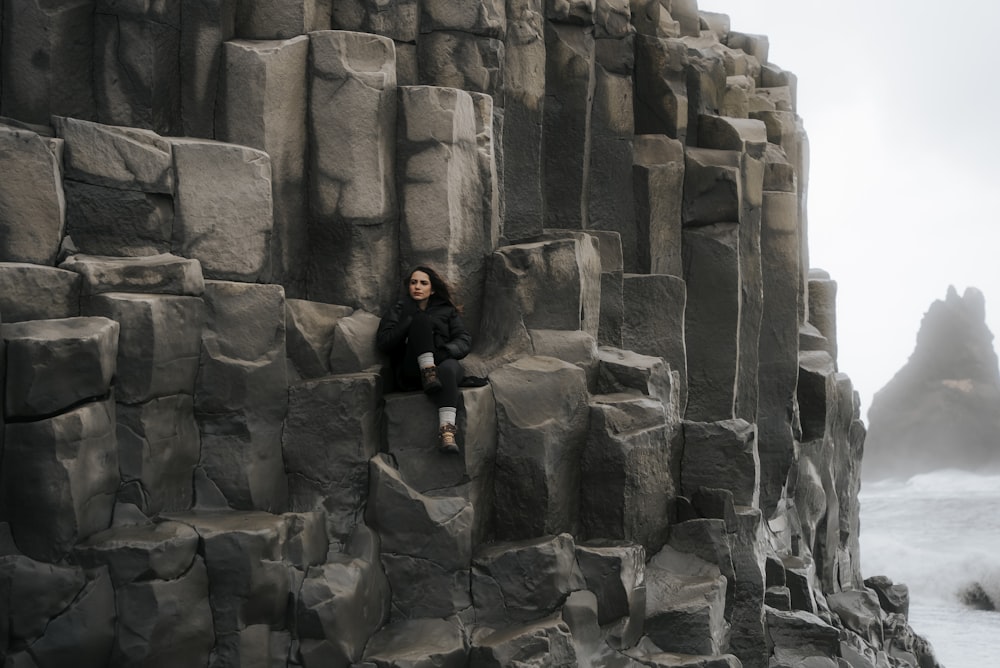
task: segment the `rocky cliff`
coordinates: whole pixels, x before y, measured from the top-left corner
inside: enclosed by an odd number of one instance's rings
[[[969,287],[962,296],[950,285],[945,299],[935,301],[923,317],[912,356],[886,386],[876,393],[868,414],[870,427],[866,442],[865,475],[875,477],[907,476],[933,470],[952,468],[975,470],[1000,467],[1000,371],[991,333],[985,323],[985,298],[979,290]]]
[[[934,657],[906,623],[906,588],[859,572],[857,496],[865,431],[850,379],[836,368],[835,283],[808,265],[805,209],[808,153],[792,74],[769,62],[767,37],[733,31],[724,15],[700,12],[693,0],[295,0],[154,2],[3,0],[0,63],[0,306],[4,352],[3,454],[0,472],[0,652],[7,666],[336,666],[932,666]],[[433,412],[422,393],[388,393],[373,337],[379,316],[396,297],[402,270],[417,261],[433,263],[456,284],[476,341],[468,370],[490,378],[487,386],[462,390],[458,457],[435,453]]]

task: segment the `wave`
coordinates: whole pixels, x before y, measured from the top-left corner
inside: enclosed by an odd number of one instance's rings
[[[883,574],[910,587],[911,598],[930,599],[952,605],[969,605],[987,599],[996,609],[1000,604],[1000,475],[985,475],[955,470],[943,470],[914,476],[906,480],[883,481],[865,486],[859,496],[861,503],[861,546],[862,570],[865,575]],[[968,594],[981,592],[981,598]]]

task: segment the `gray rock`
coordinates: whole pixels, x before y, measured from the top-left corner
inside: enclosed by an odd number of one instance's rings
[[[325,517],[321,511],[298,513],[288,513],[282,514],[287,523],[287,534],[284,550],[286,559],[300,569],[305,570],[310,566],[320,565],[325,562],[329,546],[329,542],[326,534]]]
[[[74,560],[87,569],[95,569],[106,565],[115,589],[134,582],[156,580],[173,580],[183,576],[192,566],[196,558],[199,536],[190,525],[174,521],[165,521],[122,527],[113,527],[95,534],[75,546],[72,553]]]
[[[462,628],[453,621],[442,619],[414,619],[400,621],[387,625],[372,637],[364,651],[364,661],[378,668],[420,668],[434,666],[442,668],[463,668],[467,665],[468,653]]]
[[[117,498],[133,503],[149,517],[163,511],[185,510],[191,507],[193,500],[193,475],[200,458],[200,442],[198,428],[194,418],[192,397],[185,393],[153,399],[143,405],[117,405],[117,432],[119,463],[123,486]]]
[[[461,32],[438,30],[421,34],[417,44],[417,52],[419,80],[429,85],[453,88],[487,94],[496,98],[500,98],[503,84],[504,44],[499,39]],[[471,7],[481,7],[486,3],[470,3],[466,5],[456,5],[452,3],[438,2],[440,6]],[[426,3],[422,8],[427,9]]]
[[[636,628],[641,630],[645,612],[645,551],[641,545],[614,542],[596,541],[576,545],[576,557],[588,590],[596,595],[599,625],[604,626],[626,616]]]
[[[672,371],[662,358],[649,356],[605,346],[601,346],[598,351],[599,367],[597,383],[597,392],[601,394],[636,393],[649,396],[660,400],[668,423],[671,427],[679,423],[679,380],[677,372]]]
[[[115,255],[134,256],[153,255],[170,252],[173,221],[173,202],[170,196],[93,185],[67,180],[64,184],[66,200],[66,235],[71,238],[77,252],[94,255]]]
[[[631,8],[631,23],[638,33],[657,37],[680,37],[680,24],[673,19],[669,11],[670,3],[662,0],[632,0],[630,4]]]
[[[380,321],[379,317],[358,309],[350,315],[338,319],[334,325],[330,350],[329,365],[331,372],[335,374],[342,374],[377,371],[384,365],[385,359],[375,346],[376,335]]]
[[[7,262],[26,262],[45,265],[54,264],[63,235],[65,218],[65,201],[62,185],[62,164],[63,141],[6,125],[0,125],[0,170],[6,175],[0,187],[0,260]]]
[[[735,418],[737,387],[739,379],[740,309],[741,285],[739,268],[740,248],[738,223],[721,223],[713,225],[685,229],[683,234],[687,301],[684,324],[688,370],[688,399],[685,416],[690,420],[708,422]]]
[[[827,350],[836,362],[838,356],[836,306],[837,288],[837,282],[827,277],[813,276],[811,271],[808,283],[808,303],[809,323],[815,326],[826,340],[828,346]]]
[[[684,456],[681,464],[682,474],[681,492],[690,498],[701,487],[714,487],[731,491],[735,505],[757,507],[759,498],[760,474],[756,427],[740,419],[711,423],[684,421]]]
[[[72,255],[61,264],[60,268],[79,273],[82,279],[81,294],[87,296],[110,292],[131,292],[201,296],[205,286],[200,261],[165,253],[143,257],[114,257],[79,255]]]
[[[695,556],[679,552],[666,546],[646,565],[646,635],[664,651],[688,654],[719,655],[728,643],[729,625],[724,618],[726,594],[726,580],[717,566],[704,561]]]
[[[100,316],[119,323],[116,371],[116,401],[126,404],[140,404],[159,397],[181,394],[193,395],[195,388],[203,324],[205,320],[205,304],[201,298],[185,296],[109,292],[84,299],[81,305],[82,312],[89,316]]]
[[[376,313],[389,306],[397,295],[398,247],[397,226],[392,223],[397,213],[395,152],[397,95],[394,46],[390,39],[370,34],[341,31],[318,31],[310,34],[309,151],[311,230],[307,295],[309,299],[355,306]]]
[[[235,24],[238,0],[181,0],[181,26],[180,59],[182,75],[180,86],[183,135],[208,138],[214,135],[217,99],[222,71],[224,43],[235,36]]]
[[[823,438],[827,423],[827,395],[833,391],[831,384],[832,378],[835,373],[835,362],[826,351],[805,351],[799,353],[799,368],[797,394],[800,421],[802,430],[801,441]]]
[[[741,189],[741,153],[737,150],[722,150],[702,148],[687,148],[685,152],[685,167],[683,221],[685,226],[706,225],[717,223],[738,223],[741,219],[742,204]]]
[[[368,460],[378,452],[381,438],[379,401],[381,393],[381,380],[377,374],[348,374],[295,383],[288,390],[288,414],[282,435],[282,451],[285,471],[288,477],[291,509],[298,511],[326,510],[330,537],[346,538],[360,521],[368,491]]]
[[[469,664],[470,668],[499,668],[516,664],[529,665],[542,665],[554,668],[573,668],[580,665],[573,642],[573,638],[569,628],[560,615],[556,614],[549,617],[529,624],[514,626],[489,634],[475,642],[472,647]]]
[[[644,34],[636,37],[636,114],[635,125],[637,134],[661,134],[685,142],[688,132],[688,110],[689,104],[686,68],[689,60],[687,49],[682,41],[675,39],[663,39]],[[651,4],[659,4],[659,0],[652,0]],[[633,17],[641,13],[635,10]],[[654,11],[662,10],[654,6]]]
[[[457,456],[437,452],[439,416],[427,396],[420,392],[395,393],[385,396],[385,443],[383,450],[391,454],[402,477],[410,487],[424,494],[458,494],[468,499],[475,507],[474,545],[486,540],[492,521],[495,465],[497,444],[497,421],[494,395],[490,387],[460,389],[457,422],[457,439],[461,454]]]
[[[677,375],[678,409],[683,415],[688,403],[689,369],[686,326],[688,295],[688,288],[684,280],[676,276],[627,274],[623,281],[624,323],[622,333],[622,348],[644,355],[662,358]]]
[[[6,344],[7,352],[5,418],[25,417],[38,418],[64,411],[85,400],[103,397],[108,394],[116,368],[115,360],[120,329],[118,323],[103,317],[76,317],[61,319],[28,321],[0,326],[0,334]]]
[[[588,381],[588,387],[595,387],[598,365],[598,350],[597,343],[591,335],[582,331],[541,330],[531,329],[529,333],[535,355],[555,358],[578,366],[585,371]]]
[[[285,352],[284,297],[281,286],[207,281],[204,295],[207,317],[202,337],[200,366],[195,391],[195,412],[202,438],[201,465],[235,508],[284,511],[286,500],[286,480],[282,463],[281,432],[288,404]]]
[[[470,607],[469,579],[472,551],[473,506],[464,498],[447,496],[427,497],[408,487],[384,456],[372,458],[370,490],[366,513],[366,523],[380,534],[382,559],[393,594],[393,618],[445,617]]]
[[[48,623],[43,636],[30,645],[30,654],[39,666],[74,665],[83,668],[98,668],[105,665],[115,637],[116,606],[115,593],[106,570],[101,569],[87,574],[87,582],[70,605]]]
[[[249,3],[240,3],[236,23],[236,33],[241,38],[251,40],[283,40],[305,35],[313,31],[330,29],[332,0],[295,0],[291,2],[283,2],[279,0],[266,0]]]
[[[638,273],[666,274],[679,277],[683,275],[681,250],[682,198],[685,165],[681,143],[664,135],[641,135],[634,138],[634,159],[632,170],[633,192],[637,222],[634,271]]]
[[[24,554],[40,560],[55,562],[67,554],[74,544],[110,526],[115,494],[120,483],[115,433],[114,401],[108,399],[89,403],[55,417],[35,421],[6,424],[1,488],[5,508],[20,509],[9,517],[11,532],[18,547]],[[40,486],[40,480],[49,482]]]
[[[94,185],[152,193],[173,194],[174,176],[170,142],[154,132],[138,128],[105,125],[80,119],[56,116],[52,119],[57,136],[64,140],[65,178]]]
[[[447,0],[425,0],[420,6],[420,28],[423,33],[445,30],[466,32],[472,34],[498,37],[502,38],[506,29],[506,17],[502,0],[485,0],[481,2],[456,4]]]
[[[0,313],[4,323],[12,323],[30,320],[39,320],[68,318],[79,316],[79,299],[81,278],[76,273],[29,263],[12,263],[2,262],[0,266]]]
[[[402,267],[430,263],[456,290],[455,298],[467,308],[463,319],[473,336],[477,334],[485,268],[484,259],[490,249],[490,240],[483,225],[483,184],[480,176],[477,119],[472,97],[459,89],[427,86],[400,87],[399,125],[397,157],[401,203],[400,238],[400,260]]]
[[[546,0],[546,18],[554,22],[585,25],[594,23],[596,4],[595,0]]]
[[[10,639],[33,640],[43,635],[50,620],[69,607],[85,586],[87,580],[83,569],[77,566],[64,566],[41,562],[20,554],[9,554],[0,557],[0,586],[6,595],[4,603],[9,606],[5,622]]]
[[[332,4],[332,25],[333,29],[373,33],[387,37],[399,42],[416,42],[418,34],[418,4],[416,0],[401,0],[388,4],[375,0],[341,0]]]
[[[894,584],[888,576],[878,575],[864,579],[865,586],[874,591],[878,598],[881,608],[888,613],[897,613],[908,617],[909,607],[909,589],[906,584],[898,583]]]
[[[145,128],[163,135],[177,135],[181,133],[180,56],[180,3],[157,3],[147,6],[124,5],[112,0],[100,0],[95,4],[94,27],[94,92],[99,121],[105,124]]]
[[[354,312],[352,307],[335,305],[296,299],[286,299],[285,323],[286,327],[286,353],[291,366],[300,378],[309,380],[331,374],[330,355],[335,327],[338,321]]]
[[[831,611],[838,616],[844,626],[867,640],[870,644],[877,646],[882,643],[883,623],[884,613],[880,606],[878,597],[870,591],[844,591],[827,594],[826,599]]]
[[[505,4],[508,28],[505,44],[503,93],[504,105],[504,130],[502,142],[505,223],[504,234],[508,239],[516,240],[541,232],[546,222],[543,189],[543,116],[544,110],[546,53],[544,31],[543,0],[513,0]]]
[[[545,68],[544,143],[544,179],[547,226],[575,229],[588,228],[590,155],[586,149],[592,139],[590,122],[591,118],[594,86],[595,48],[593,33],[582,26],[554,23],[549,21],[545,27],[546,64]]]
[[[270,242],[273,225],[272,177],[270,157],[265,153],[249,147],[205,140],[171,138],[176,178],[174,240],[174,252],[200,261],[205,274],[208,278],[248,281],[266,280],[269,276]]]
[[[624,540],[640,544],[650,553],[657,551],[666,542],[669,523],[668,512],[678,487],[674,472],[677,468],[676,454],[671,447],[672,425],[667,424],[662,404],[655,399],[627,394],[595,395],[590,401],[590,427],[581,462],[581,486],[580,509],[581,535],[588,539],[606,538]]]
[[[212,585],[209,592],[216,638],[232,634],[255,624],[268,624],[275,628],[282,628],[288,620],[286,616],[292,585],[288,565],[282,561],[287,522],[285,517],[256,511],[244,512],[194,512],[165,514],[166,518],[190,525],[198,534],[209,581]]]
[[[547,357],[527,357],[507,365],[492,373],[490,378],[497,404],[498,439],[495,485],[496,533],[502,539],[531,538],[547,534],[576,530],[578,526],[580,479],[580,461],[588,427],[588,397],[583,370],[576,366]]]
[[[206,665],[215,642],[210,596],[210,583],[205,564],[201,557],[195,557],[189,568],[175,578],[134,581],[117,588],[116,602],[119,619],[112,661],[116,665],[159,667],[186,665]]]
[[[839,655],[839,633],[837,629],[811,613],[800,611],[785,612],[765,607],[768,640],[774,645],[773,654],[774,658],[787,664],[794,665],[811,657],[824,657],[833,658]],[[836,662],[829,662],[828,666],[834,666]],[[825,665],[818,662],[810,665]]]
[[[300,641],[300,653],[304,668],[318,668],[331,665],[348,665],[361,660],[368,640],[388,621],[390,589],[379,563],[359,558],[342,557],[309,569],[296,602],[296,625]]]
[[[569,534],[559,534],[513,543],[495,543],[480,549],[473,557],[472,590],[478,620],[481,624],[496,628],[515,623],[541,619],[557,610],[569,593],[586,588],[584,578],[576,562],[574,540]]]
[[[503,156],[501,139],[504,135],[504,109],[498,104],[494,105],[494,96],[485,94],[472,92],[472,97],[476,122],[477,153],[483,198],[482,203],[483,222],[488,248],[492,249],[499,245],[505,218],[504,182],[501,178],[503,170]]]
[[[277,41],[233,40],[225,44],[225,77],[220,102],[221,112],[216,122],[216,136],[220,140],[253,147],[267,152],[271,160],[271,180],[274,215],[270,246],[271,281],[282,283],[291,294],[304,294],[306,262],[301,261],[309,252],[307,208],[306,159],[307,73],[309,40],[303,35],[289,40]],[[247,13],[269,15],[275,8],[273,3],[244,3]],[[269,16],[271,23],[269,30],[283,32],[282,23],[278,17]],[[302,9],[302,5],[317,0],[305,0],[305,3],[291,4],[290,9]],[[325,27],[329,27],[329,0]],[[250,37],[241,29],[241,35]]]

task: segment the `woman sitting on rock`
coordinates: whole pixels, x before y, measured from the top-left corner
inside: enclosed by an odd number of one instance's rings
[[[438,407],[439,421],[439,449],[456,454],[459,450],[456,440],[456,421],[459,384],[464,377],[464,369],[458,361],[470,353],[471,337],[451,296],[449,286],[432,268],[418,265],[403,282],[406,293],[380,322],[376,340],[378,348],[389,355],[395,381],[399,390],[423,389]]]

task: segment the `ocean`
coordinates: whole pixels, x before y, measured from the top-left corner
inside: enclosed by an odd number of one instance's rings
[[[864,481],[861,492],[861,563],[863,576],[886,575],[895,582],[908,585],[910,593],[910,624],[916,632],[929,640],[940,663],[946,668],[971,668],[1000,667],[1000,611],[978,610],[962,603],[962,592],[977,585],[1000,607],[1000,476],[946,470],[915,476],[907,480]]]

